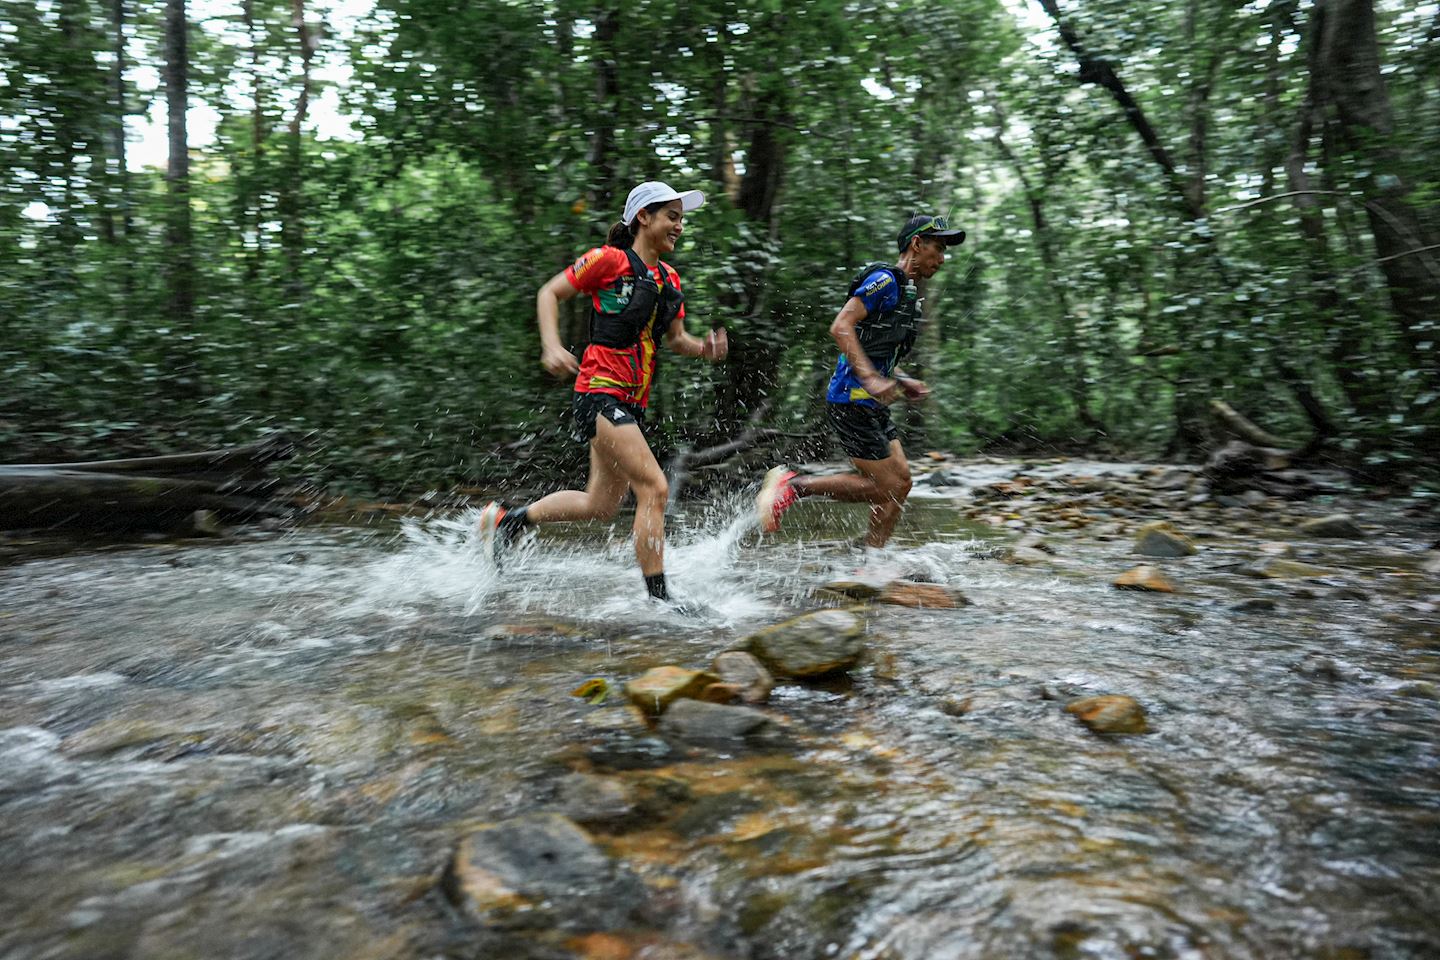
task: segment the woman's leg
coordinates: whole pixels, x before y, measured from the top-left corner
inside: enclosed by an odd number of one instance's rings
[[[599,417],[592,449],[611,471],[619,475],[634,493],[636,502],[634,529],[635,552],[643,575],[649,578],[663,573],[664,529],[664,513],[668,497],[668,482],[637,424],[617,425]]]
[[[589,478],[585,491],[568,490],[552,493],[527,506],[525,510],[527,522],[534,524],[539,523],[597,519],[608,520],[615,515],[627,487],[627,481],[611,457],[600,453],[599,427],[609,425],[601,418],[597,423],[597,437],[591,441]],[[638,435],[639,427],[632,427]]]

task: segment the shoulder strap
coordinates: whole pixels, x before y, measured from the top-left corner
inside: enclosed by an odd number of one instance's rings
[[[900,271],[890,263],[882,261],[876,261],[866,265],[854,276],[850,283],[847,295],[854,296],[856,292],[869,276],[878,270],[885,270],[891,274],[901,288],[905,285],[904,278]]]

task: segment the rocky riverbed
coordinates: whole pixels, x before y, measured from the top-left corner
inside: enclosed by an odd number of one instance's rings
[[[500,574],[483,562],[461,516],[316,525],[296,532],[102,549],[10,544],[0,584],[0,957],[11,958],[714,958],[1424,958],[1440,953],[1440,746],[1440,574],[1433,518],[1415,501],[1370,499],[1330,477],[1318,497],[1292,502],[1245,490],[1216,497],[1190,468],[1074,461],[968,461],[918,456],[914,500],[890,551],[857,551],[861,509],[802,502],[776,537],[758,538],[743,517],[744,500],[687,508],[672,522],[672,582],[712,612],[696,621],[641,601],[622,522],[546,533]]]

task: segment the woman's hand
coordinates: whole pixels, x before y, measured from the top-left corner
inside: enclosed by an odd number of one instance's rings
[[[701,352],[702,357],[712,363],[723,361],[728,356],[728,338],[725,328],[721,327],[713,330],[706,335]]]
[[[553,376],[563,379],[574,376],[578,373],[579,365],[573,354],[563,348],[546,346],[542,350],[541,363],[545,370]]]

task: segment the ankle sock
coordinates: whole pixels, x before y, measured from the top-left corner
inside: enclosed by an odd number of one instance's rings
[[[645,576],[644,580],[648,594],[651,598],[668,601],[669,597],[665,574],[663,573]]]
[[[508,511],[503,515],[498,524],[498,530],[503,542],[506,546],[512,545],[525,529],[533,525],[527,514],[527,507],[520,507]]]

